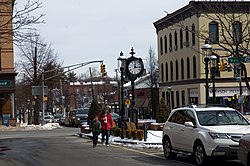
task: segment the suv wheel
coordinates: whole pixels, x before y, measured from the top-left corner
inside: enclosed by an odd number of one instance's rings
[[[163,145],[164,155],[166,159],[175,159],[177,155],[176,153],[172,152],[173,148],[172,150],[172,146],[169,138],[167,136],[164,140]]]
[[[202,144],[202,143],[199,142],[195,144],[194,151],[195,159],[198,165],[201,166],[205,165],[205,164],[207,160],[207,156],[204,148]]]

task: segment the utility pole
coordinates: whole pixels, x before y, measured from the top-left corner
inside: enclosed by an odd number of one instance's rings
[[[94,92],[93,79],[92,75],[91,66],[89,69],[90,73],[91,85],[92,99],[93,102],[95,99]]]

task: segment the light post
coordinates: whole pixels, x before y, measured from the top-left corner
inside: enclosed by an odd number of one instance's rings
[[[126,62],[127,59],[124,56],[122,51],[120,54],[120,55],[117,60],[120,61],[121,61],[121,65],[120,69],[121,75],[121,87],[120,91],[121,91],[120,99],[119,102],[120,100],[121,112],[121,128],[122,132],[121,134],[121,138],[124,139],[124,111],[125,113],[124,106],[124,93],[123,89],[124,90],[123,86],[124,82],[124,73]],[[119,61],[118,63],[118,68],[119,66]]]
[[[209,82],[208,78],[209,70],[209,63],[211,59],[213,61],[213,65],[215,62],[215,65],[216,65],[216,63],[217,57],[214,55],[212,55],[212,49],[211,45],[208,44],[206,40],[205,42],[205,44],[202,48],[203,62],[205,65],[205,72],[206,78],[205,89],[206,95],[205,93],[206,97],[206,104],[208,104],[209,98]],[[212,74],[213,82],[213,97],[214,101],[216,97],[215,94],[215,84],[214,79],[215,73],[214,73],[215,71],[214,70]],[[214,67],[217,68],[215,67],[217,66]]]

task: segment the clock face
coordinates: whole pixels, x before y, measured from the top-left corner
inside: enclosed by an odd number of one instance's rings
[[[137,59],[132,61],[128,64],[128,69],[131,74],[136,75],[140,73],[143,68],[142,63],[141,64],[140,60]]]

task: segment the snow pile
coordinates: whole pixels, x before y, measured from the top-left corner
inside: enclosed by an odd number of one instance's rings
[[[27,123],[21,123],[20,126],[10,126],[0,125],[0,131],[15,131],[20,130],[18,131],[22,130],[20,131],[25,130],[51,130],[57,128],[63,128],[57,123],[48,123],[44,125],[37,125],[31,124],[33,125],[27,125]]]

